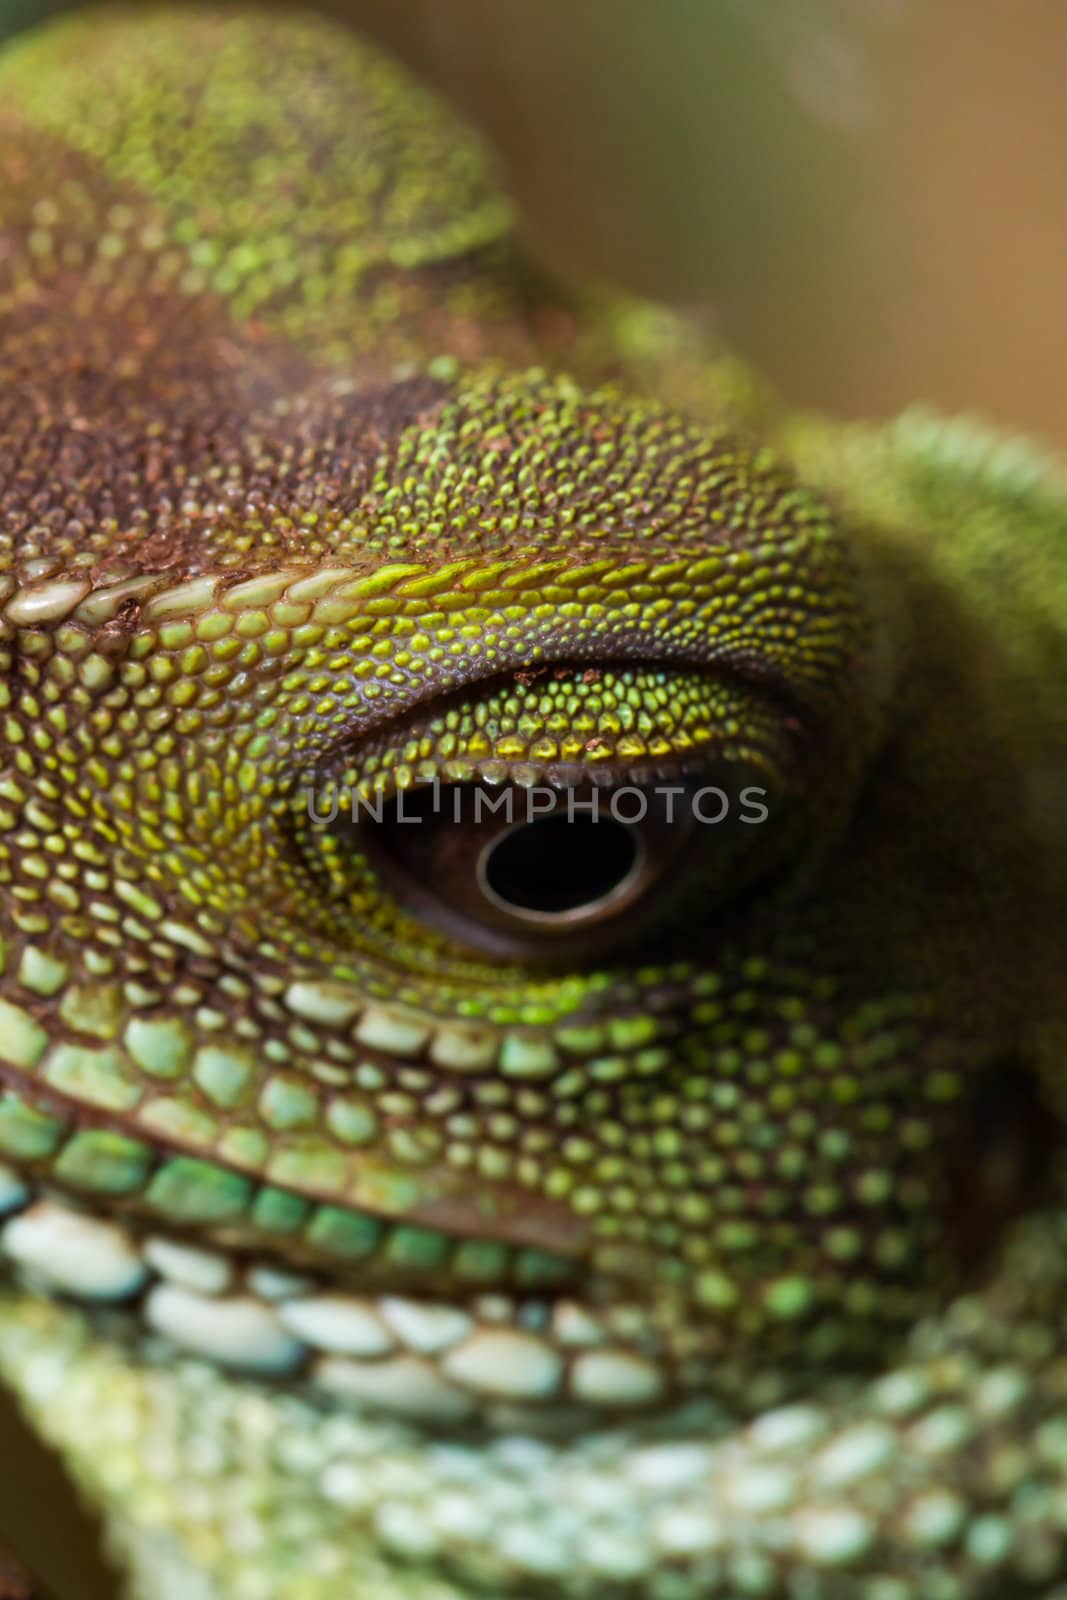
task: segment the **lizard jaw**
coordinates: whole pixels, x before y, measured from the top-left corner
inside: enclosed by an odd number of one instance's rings
[[[485,1240],[455,1239],[453,1254],[475,1265],[476,1252],[497,1249],[496,1265],[512,1274],[461,1293],[441,1280],[408,1293],[398,1259],[420,1231],[400,1223],[383,1235],[382,1255],[393,1254],[392,1277],[324,1268],[322,1259],[302,1270],[285,1257],[233,1247],[243,1236],[233,1225],[216,1227],[214,1238],[226,1253],[168,1231],[155,1231],[145,1215],[92,1211],[9,1167],[0,1166],[0,1250],[25,1285],[74,1300],[115,1333],[150,1355],[161,1337],[167,1349],[201,1357],[240,1376],[298,1384],[324,1404],[356,1404],[429,1426],[473,1425],[570,1436],[595,1423],[639,1411],[677,1407],[684,1398],[669,1365],[659,1359],[638,1308],[616,1303],[598,1308],[567,1295],[565,1279],[575,1264],[530,1250],[500,1248]],[[537,1289],[515,1286],[524,1275],[560,1281]],[[420,1249],[433,1243],[429,1230],[421,1230]]]

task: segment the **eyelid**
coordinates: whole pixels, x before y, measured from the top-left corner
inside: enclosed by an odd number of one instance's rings
[[[757,688],[731,674],[645,662],[565,662],[540,664],[519,673],[500,673],[419,701],[402,716],[383,716],[369,733],[346,732],[317,763],[316,779],[388,794],[398,785],[397,768],[412,769],[415,781],[478,781],[564,786],[583,781],[631,781],[672,771],[703,770],[711,758],[763,756],[777,768],[799,766],[814,735],[811,718],[767,688]],[[565,716],[586,727],[580,735],[553,733],[548,742],[560,746],[553,754],[542,753],[542,741],[521,729],[531,721],[542,720],[546,732],[560,706],[543,709],[559,693]],[[628,722],[611,715],[612,698],[628,715]],[[604,701],[602,720],[587,715],[597,701]],[[418,760],[405,752],[420,745],[425,746]],[[475,740],[477,752],[465,749],[467,739]],[[447,754],[436,753],[447,742]]]

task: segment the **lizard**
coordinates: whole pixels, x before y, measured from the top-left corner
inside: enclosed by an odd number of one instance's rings
[[[647,1600],[962,1600],[1067,1594],[1067,1220],[1063,1207],[1067,504],[1061,465],[1033,443],[917,408],[888,423],[841,422],[792,410],[673,313],[605,287],[563,285],[530,258],[480,139],[398,66],[335,24],[301,14],[212,8],[91,11],[18,40],[0,56],[0,1077],[0,1375],[102,1521],[130,1595],[162,1600],[600,1596]]]

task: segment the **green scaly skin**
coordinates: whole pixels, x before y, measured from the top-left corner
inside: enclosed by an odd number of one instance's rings
[[[390,65],[326,23],[205,13],[101,14],[40,33],[0,59],[0,938],[0,1247],[10,1270],[0,1318],[0,1371],[104,1520],[134,1596],[306,1600],[342,1595],[949,1600],[1064,1593],[1067,1582],[1067,1221],[1057,1208],[1065,913],[1067,502],[1059,472],[1028,446],[918,414],[876,429],[782,415],[747,375],[655,309],[554,286],[522,258],[480,145]],[[340,791],[386,796],[427,786],[643,784],[679,778],[766,790],[763,828],[695,831],[659,905],[592,929],[557,962],[443,929],[361,838],[323,819]],[[348,1353],[299,1335],[301,1303],[344,1297]]]

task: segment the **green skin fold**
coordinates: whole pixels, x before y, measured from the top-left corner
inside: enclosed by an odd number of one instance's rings
[[[1060,468],[1029,443],[917,411],[877,428],[784,413],[751,374],[658,307],[552,281],[524,255],[482,145],[393,64],[327,22],[210,8],[140,15],[110,9],[39,31],[0,55],[0,1357],[0,1373],[101,1520],[130,1595],[168,1600],[609,1596],[646,1600],[955,1600],[1067,1594],[1067,1265],[1061,1147],[1067,852],[1067,494]],[[767,793],[769,823],[725,848],[696,827],[658,895],[550,959],[434,915],[447,860],[420,856],[420,899],[355,835],[315,819],[339,791],[394,798],[405,789],[736,782]],[[344,1352],[283,1336],[272,1305],[310,1293],[357,1302],[378,1344]],[[169,1245],[206,1252],[177,1314]]]

